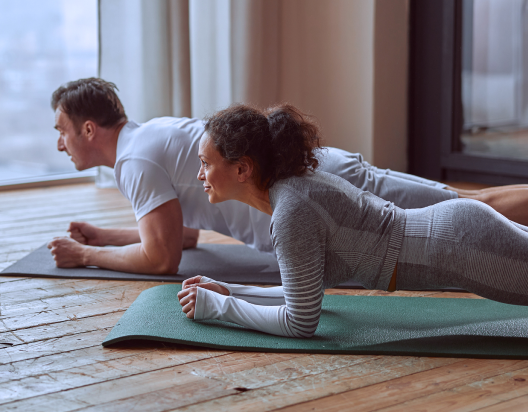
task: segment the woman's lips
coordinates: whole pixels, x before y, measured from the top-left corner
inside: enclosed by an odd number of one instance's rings
[[[204,185],[204,192],[208,192],[211,187],[209,186]]]

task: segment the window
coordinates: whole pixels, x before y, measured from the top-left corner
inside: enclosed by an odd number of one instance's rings
[[[97,76],[98,52],[97,0],[26,0],[22,1],[0,0],[0,89],[0,185],[26,180],[45,179],[75,172],[75,168],[66,154],[58,152],[56,148],[58,133],[54,128],[54,114],[50,107],[51,94],[60,85],[74,79]]]
[[[409,149],[409,168],[411,173],[438,180],[455,180],[479,182],[493,185],[526,183],[528,179],[528,56],[527,52],[528,26],[528,0],[410,0]]]
[[[527,5],[525,0],[465,0],[463,4],[462,35],[462,95],[463,111],[462,152],[482,156],[528,160],[528,55],[526,37],[528,33],[528,24]]]

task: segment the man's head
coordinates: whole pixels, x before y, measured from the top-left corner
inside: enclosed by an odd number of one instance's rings
[[[56,118],[55,128],[60,132],[58,143],[58,150],[69,154],[77,169],[81,170],[98,165],[98,149],[102,142],[96,141],[97,137],[122,125],[127,119],[124,109],[115,91],[117,89],[115,84],[96,78],[89,78],[70,82],[58,88],[52,95],[51,106],[55,112]]]

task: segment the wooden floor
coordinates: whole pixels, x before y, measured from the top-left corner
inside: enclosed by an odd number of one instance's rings
[[[112,327],[141,291],[161,283],[151,282],[49,279],[0,277],[0,411],[164,411],[175,410],[198,411],[377,411],[528,411],[528,361],[411,357],[255,353],[197,349],[183,346],[141,342],[105,349],[100,344]],[[90,184],[0,193],[0,271],[53,237],[63,235],[70,220],[84,220],[104,227],[136,225],[130,207],[116,190],[99,190]],[[389,296],[474,297],[468,294],[424,292],[398,292]],[[228,242],[232,240],[210,232],[203,232],[200,240],[206,242]],[[382,292],[334,290],[327,293],[388,295]]]

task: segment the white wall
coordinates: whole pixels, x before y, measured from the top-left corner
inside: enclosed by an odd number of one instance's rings
[[[294,104],[317,117],[322,127],[326,144],[354,152],[361,152],[367,160],[379,167],[405,171],[407,166],[407,133],[406,126],[407,106],[408,0],[283,0],[281,16],[281,56],[280,99]]]

